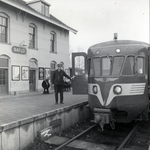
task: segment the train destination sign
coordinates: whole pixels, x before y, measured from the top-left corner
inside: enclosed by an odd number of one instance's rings
[[[15,53],[21,54],[25,55],[27,51],[26,50],[25,48],[21,47],[13,46],[12,48],[12,52]]]

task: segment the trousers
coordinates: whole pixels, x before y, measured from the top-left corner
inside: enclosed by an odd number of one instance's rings
[[[55,100],[57,104],[58,102],[58,94],[60,91],[60,103],[63,103],[63,85],[54,85],[55,95]]]

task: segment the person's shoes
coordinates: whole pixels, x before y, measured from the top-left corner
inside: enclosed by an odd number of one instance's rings
[[[58,102],[54,103],[57,104],[58,104]]]
[[[64,104],[62,101],[60,104]]]

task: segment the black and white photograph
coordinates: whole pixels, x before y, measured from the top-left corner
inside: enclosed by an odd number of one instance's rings
[[[150,150],[150,0],[0,0],[0,150]]]

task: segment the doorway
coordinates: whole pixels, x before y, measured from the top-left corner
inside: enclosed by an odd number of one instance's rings
[[[5,94],[3,95],[8,94],[8,69],[4,69],[0,68],[0,94]]]
[[[29,73],[29,88],[30,92],[36,91],[36,70],[30,70]]]

